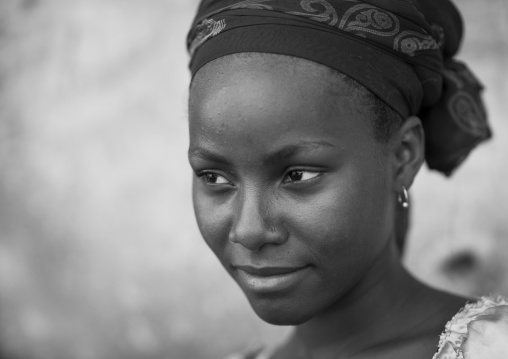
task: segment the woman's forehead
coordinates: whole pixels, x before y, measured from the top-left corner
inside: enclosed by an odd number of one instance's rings
[[[225,56],[213,61],[204,66],[195,76],[191,85],[190,98],[191,111],[194,104],[199,106],[224,96],[238,95],[243,102],[266,106],[275,101],[297,106],[302,103],[309,103],[321,107],[335,105],[344,102],[349,108],[352,98],[359,99],[361,90],[353,87],[345,81],[345,76],[323,65],[304,59],[272,54],[248,53]]]
[[[189,112],[191,146],[205,143],[220,147],[224,144],[226,149],[233,145],[260,145],[267,149],[282,143],[296,143],[305,139],[335,141],[343,141],[342,137],[372,139],[366,118],[371,114],[367,111],[361,111],[361,102],[357,97],[353,88],[337,75],[337,83],[331,84],[330,73],[324,66],[304,61],[282,59],[271,56],[258,62],[256,57],[240,58],[236,57],[210,63],[196,75],[191,93]],[[290,70],[283,66],[289,62],[294,67]]]

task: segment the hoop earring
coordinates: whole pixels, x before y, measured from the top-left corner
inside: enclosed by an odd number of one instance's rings
[[[407,209],[410,207],[409,197],[407,189],[403,186],[402,187],[402,192],[399,192],[398,197],[398,201],[402,208]]]

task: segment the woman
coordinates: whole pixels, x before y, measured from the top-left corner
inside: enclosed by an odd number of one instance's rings
[[[250,353],[243,357],[267,358],[460,358],[502,358],[507,346],[495,338],[505,336],[508,317],[504,298],[485,298],[475,302],[430,288],[413,278],[402,266],[396,243],[398,234],[396,220],[409,206],[408,191],[423,162],[449,176],[474,146],[491,136],[479,94],[481,87],[465,66],[453,60],[463,32],[460,17],[453,4],[443,0],[413,2],[400,0],[368,1],[204,0],[201,4],[187,43],[192,57],[190,67],[193,75],[189,105],[190,146],[189,159],[194,172],[193,197],[198,226],[204,238],[234,280],[239,284],[256,313],[264,320],[275,325],[295,325],[295,331],[288,341],[271,352]]]

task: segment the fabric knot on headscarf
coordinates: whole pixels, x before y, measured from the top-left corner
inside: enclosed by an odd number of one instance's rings
[[[188,37],[188,49],[191,55],[190,69],[193,75],[208,62],[226,55],[244,52],[271,53],[299,57],[329,66],[353,78],[372,92],[404,118],[415,115],[421,118],[426,133],[426,160],[429,167],[450,175],[476,145],[492,136],[487,122],[485,110],[480,97],[482,86],[465,65],[452,59],[459,47],[462,35],[462,21],[456,8],[447,0],[296,0],[203,0]]]

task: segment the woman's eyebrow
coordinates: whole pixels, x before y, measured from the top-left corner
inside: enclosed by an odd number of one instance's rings
[[[224,164],[230,164],[230,162],[224,157],[216,153],[210,151],[206,149],[198,147],[194,147],[189,149],[188,154],[189,159],[196,157],[213,162]]]
[[[286,160],[303,152],[308,152],[318,150],[325,148],[335,147],[334,145],[326,141],[320,140],[318,141],[303,141],[297,144],[292,145],[288,145],[272,153],[265,156],[262,161],[264,165],[271,165],[282,160]],[[227,165],[231,163],[227,159],[219,154],[204,148],[198,147],[189,148],[188,155],[189,159],[196,157],[206,160]]]
[[[318,150],[325,148],[335,147],[334,145],[328,142],[323,140],[317,141],[303,141],[300,143],[293,145],[289,145],[282,148],[273,153],[268,155],[263,159],[263,163],[266,165],[272,164],[282,160],[286,160],[299,154],[303,152],[306,152]]]

